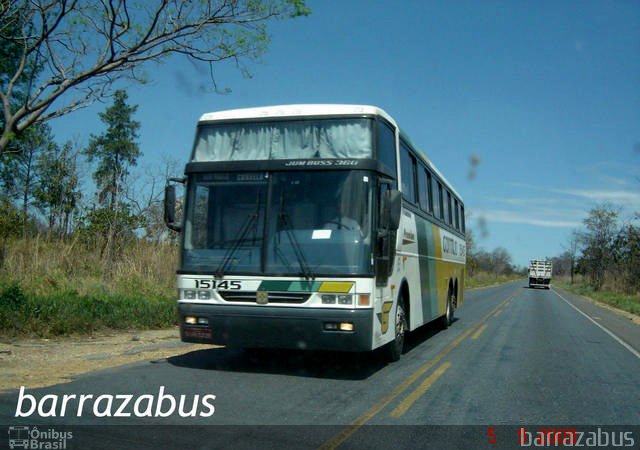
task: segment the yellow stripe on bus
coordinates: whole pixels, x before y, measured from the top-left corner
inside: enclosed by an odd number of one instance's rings
[[[322,282],[318,292],[333,293],[346,293],[350,292],[355,282],[328,282],[324,281],[326,282]]]

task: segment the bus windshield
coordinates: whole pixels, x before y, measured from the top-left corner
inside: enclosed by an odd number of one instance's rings
[[[341,119],[295,120],[283,120],[272,122],[240,122],[217,124],[204,124],[199,126],[192,157],[192,162],[205,161],[226,161],[331,158],[373,158],[372,127],[372,120],[364,118],[339,118]]]
[[[372,252],[371,175],[364,171],[289,171],[285,172],[218,173],[196,174],[191,178],[187,198],[182,266],[182,270],[222,274],[257,274],[302,276],[331,275],[370,275],[372,271]]]

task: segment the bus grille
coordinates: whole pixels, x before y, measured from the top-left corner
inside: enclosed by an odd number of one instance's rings
[[[268,292],[268,303],[272,304],[273,303],[300,304],[305,302],[310,298],[310,293],[275,292]],[[224,301],[232,302],[236,302],[257,303],[256,292],[248,291],[217,291]]]

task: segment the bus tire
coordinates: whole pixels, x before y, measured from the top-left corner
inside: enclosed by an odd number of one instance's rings
[[[450,291],[447,297],[447,302],[445,315],[443,315],[440,319],[441,328],[446,329],[453,323],[454,315],[454,309],[453,305],[454,301],[454,296],[455,294]]]
[[[396,305],[395,325],[394,334],[394,340],[387,344],[386,350],[387,358],[391,363],[399,360],[403,352],[405,339],[408,328],[406,318],[404,297],[400,297]]]

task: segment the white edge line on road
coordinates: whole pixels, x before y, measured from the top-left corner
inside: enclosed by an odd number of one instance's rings
[[[551,290],[570,306],[586,318],[595,325],[601,329],[615,340],[635,356],[640,359],[640,353],[608,329],[597,322],[588,315],[573,304],[561,295],[554,289]]]

